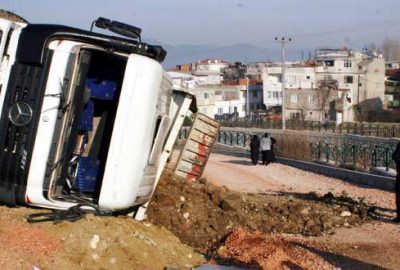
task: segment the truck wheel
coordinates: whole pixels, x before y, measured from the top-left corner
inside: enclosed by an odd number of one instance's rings
[[[20,16],[13,13],[12,12],[1,9],[0,10],[0,18],[1,18],[16,22],[28,23],[29,22]]]

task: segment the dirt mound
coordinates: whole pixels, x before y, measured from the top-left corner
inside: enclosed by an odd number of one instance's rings
[[[47,269],[163,269],[167,266],[181,268],[201,264],[206,260],[191,248],[181,243],[174,235],[163,228],[158,227],[146,222],[139,222],[127,217],[100,217],[89,215],[75,223],[65,222],[55,225],[50,222],[34,224],[27,223],[24,217],[28,214],[45,211],[25,208],[14,208],[0,207],[0,264],[3,269]]]
[[[272,233],[282,233],[299,234],[316,236],[325,232],[332,233],[335,228],[360,224],[367,218],[369,208],[365,204],[343,197],[336,198],[331,194],[321,197],[316,194],[284,194],[278,195],[246,194],[234,192],[224,187],[217,187],[209,183],[204,179],[198,182],[189,182],[167,173],[160,182],[153,200],[148,211],[148,217],[151,222],[165,227],[179,237],[181,241],[194,247],[199,251],[210,255],[223,243],[225,238],[237,228],[242,227],[252,231],[258,231]]]
[[[26,20],[20,16],[12,12],[1,9],[0,10],[0,18],[6,19],[17,22],[28,23],[27,20]]]
[[[218,259],[226,262],[224,263],[239,265],[246,268],[277,270],[290,269],[333,269],[334,267],[319,256],[311,252],[304,249],[295,243],[286,241],[281,236],[273,235],[267,235],[257,232],[252,234],[242,229],[237,229],[227,239],[224,245],[219,248],[218,253]]]

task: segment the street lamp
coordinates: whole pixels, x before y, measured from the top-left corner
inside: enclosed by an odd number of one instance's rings
[[[286,130],[285,113],[285,61],[284,56],[285,58],[285,53],[284,48],[285,50],[285,44],[286,44],[292,41],[292,39],[290,38],[286,39],[285,37],[281,37],[279,40],[278,37],[275,37],[275,42],[277,42],[281,44],[281,55],[282,73],[281,77],[282,91],[282,130]]]

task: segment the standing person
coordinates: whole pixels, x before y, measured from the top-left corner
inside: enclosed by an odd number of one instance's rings
[[[260,144],[260,148],[262,155],[262,164],[264,165],[268,165],[272,158],[272,153],[271,149],[272,143],[268,133],[265,133],[264,137],[262,138],[261,139]]]
[[[274,148],[276,147],[274,147],[276,143],[276,139],[272,137],[270,137],[271,141],[271,161],[270,161],[271,163],[276,161],[275,156],[275,150]]]
[[[394,153],[393,152],[392,158],[395,162],[396,166],[396,173],[397,171],[396,178],[395,188],[396,200],[396,209],[397,215],[395,219],[392,221],[396,222],[400,222],[400,142],[399,142]]]
[[[253,165],[257,165],[258,164],[259,156],[260,147],[260,143],[259,139],[257,135],[253,135],[252,139],[250,143],[251,160],[252,160]]]

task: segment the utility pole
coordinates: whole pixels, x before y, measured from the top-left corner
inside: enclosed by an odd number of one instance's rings
[[[246,113],[249,120],[250,118],[250,113],[249,98],[249,78],[250,77],[246,76]]]
[[[285,44],[286,44],[292,41],[291,37],[286,40],[285,37],[281,37],[281,39],[278,39],[278,37],[275,37],[275,42],[277,42],[281,44],[281,57],[282,73],[281,77],[282,91],[282,130],[286,130],[285,111]]]

